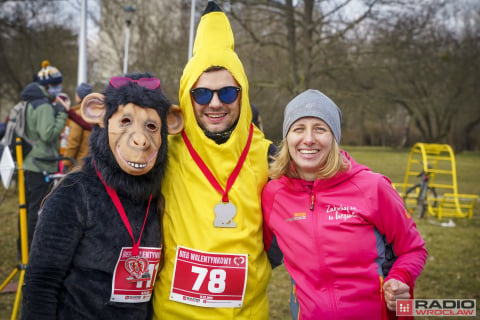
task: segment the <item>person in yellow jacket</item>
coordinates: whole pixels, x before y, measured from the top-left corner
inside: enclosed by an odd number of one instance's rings
[[[266,290],[271,274],[271,266],[264,250],[262,226],[261,192],[268,179],[268,152],[272,144],[256,126],[252,125],[252,112],[250,107],[248,80],[241,62],[234,51],[234,38],[228,18],[215,2],[209,1],[199,24],[193,50],[193,55],[184,70],[180,81],[179,100],[185,123],[184,132],[168,138],[168,164],[162,186],[165,202],[165,209],[163,217],[164,245],[163,266],[155,284],[153,300],[154,319],[208,320],[217,319],[269,319],[269,308]]]

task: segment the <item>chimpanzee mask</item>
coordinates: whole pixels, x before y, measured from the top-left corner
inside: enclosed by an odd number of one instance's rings
[[[183,128],[183,118],[179,107],[171,104],[161,91],[160,86],[160,81],[148,73],[128,74],[124,77],[113,77],[103,93],[91,93],[83,99],[81,109],[83,118],[90,123],[95,125],[89,140],[90,144],[91,157],[87,159],[100,173],[106,183],[114,188],[119,194],[126,193],[135,198],[142,199],[152,193],[157,194],[160,189],[160,182],[166,165],[167,135],[179,133]]]

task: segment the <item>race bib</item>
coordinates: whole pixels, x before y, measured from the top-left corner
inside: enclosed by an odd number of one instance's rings
[[[115,268],[112,283],[112,291],[110,301],[114,302],[137,303],[146,302],[150,300],[152,293],[154,284],[158,270],[161,256],[161,248],[145,247],[140,247],[138,256],[132,256],[132,247],[123,247]]]
[[[247,280],[248,262],[248,256],[244,254],[214,253],[199,251],[180,246],[177,249],[172,285],[170,295],[170,300],[192,305],[204,307],[225,307],[238,308],[242,307],[243,303]]]

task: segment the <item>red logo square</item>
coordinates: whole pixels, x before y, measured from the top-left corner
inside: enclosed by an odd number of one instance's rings
[[[411,299],[399,299],[397,300],[396,301],[396,315],[399,316],[413,316],[413,300]]]

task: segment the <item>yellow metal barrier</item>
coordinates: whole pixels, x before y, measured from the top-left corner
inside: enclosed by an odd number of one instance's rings
[[[473,210],[478,199],[478,195],[468,194],[457,194],[445,193],[442,198],[440,204],[438,208],[438,219],[440,220],[444,217],[467,217],[472,220],[473,214]]]
[[[468,194],[459,194],[458,189],[455,157],[452,148],[446,144],[438,144],[416,143],[412,148],[409,155],[406,171],[403,183],[394,183],[393,185],[405,201],[406,206],[409,211],[416,211],[418,205],[417,201],[419,194],[421,177],[422,173],[428,175],[428,187],[426,197],[427,215],[437,216],[440,221],[444,217],[469,218],[473,218],[473,210],[478,199],[478,195]]]

